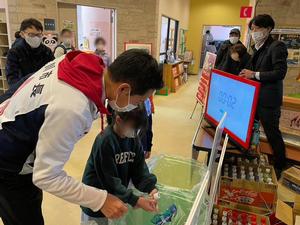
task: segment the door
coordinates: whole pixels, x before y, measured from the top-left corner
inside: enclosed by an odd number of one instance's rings
[[[105,39],[106,43],[106,52],[110,55],[113,60],[116,54],[115,53],[116,50],[115,45],[116,41],[115,40],[115,19],[116,13],[114,9],[103,8],[84,6],[78,5],[77,8],[78,40],[78,49],[85,51],[94,51],[96,47],[94,43],[97,37],[101,37]]]

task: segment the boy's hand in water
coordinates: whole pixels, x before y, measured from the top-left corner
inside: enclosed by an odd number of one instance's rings
[[[159,198],[159,193],[157,189],[153,189],[150,193],[149,195],[152,199],[156,200],[156,205],[155,205],[157,213],[159,211],[158,204],[158,200],[160,197]]]
[[[137,203],[136,207],[141,208],[146,211],[149,212],[156,212],[157,210],[157,201],[154,199],[147,199],[143,197],[140,197]]]
[[[153,189],[150,193],[149,196],[153,198],[154,198],[154,195],[159,192],[158,191],[157,189]]]
[[[122,217],[123,215],[127,213],[128,209],[126,205],[121,200],[114,196],[110,194],[107,194],[107,197],[105,202],[101,209],[101,211],[105,216],[106,217],[110,219],[118,219]]]

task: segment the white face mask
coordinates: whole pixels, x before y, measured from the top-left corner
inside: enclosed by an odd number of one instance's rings
[[[258,32],[252,32],[251,35],[253,40],[256,45],[259,44],[261,44],[265,39],[267,34],[265,32],[261,31],[256,31]]]
[[[30,37],[26,35],[25,38],[25,42],[26,40],[27,44],[31,46],[31,48],[38,48],[42,42],[42,37],[34,36],[36,37]]]
[[[238,43],[239,39],[239,37],[236,37],[232,36],[234,37],[229,37],[230,42],[231,44],[235,44]]]
[[[97,50],[102,51],[104,51],[104,45],[103,44],[99,44],[96,46]]]
[[[124,136],[126,136],[128,138],[134,138],[138,135],[137,134],[134,129],[127,129],[126,131],[125,129]]]
[[[138,129],[137,131],[133,129],[128,129],[124,132],[124,136],[126,136],[128,138],[135,138],[140,134],[141,130],[142,129]]]
[[[137,106],[132,104],[130,104],[130,93],[129,91],[128,100],[128,104],[126,106],[122,107],[118,106],[117,102],[118,100],[118,96],[119,98],[118,94],[115,100],[108,101],[108,103],[110,106],[114,111],[123,112],[128,112],[136,108],[137,108]]]

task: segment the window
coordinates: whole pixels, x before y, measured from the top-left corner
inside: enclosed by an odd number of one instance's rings
[[[160,62],[165,62],[168,48],[169,49],[173,49],[173,50],[175,54],[177,50],[177,46],[178,32],[179,22],[176,20],[172,19],[168,17],[162,16],[161,29],[161,34],[160,53]]]

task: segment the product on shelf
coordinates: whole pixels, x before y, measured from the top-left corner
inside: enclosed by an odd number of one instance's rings
[[[239,179],[257,182],[263,182],[267,184],[276,184],[276,179],[274,179],[274,177],[272,173],[272,167],[253,165],[255,166],[247,165],[231,165],[227,163],[225,163],[222,169],[222,176],[234,179]]]
[[[236,209],[218,205],[219,206],[215,206],[213,212],[212,217],[211,224],[216,225],[268,225],[270,224],[269,219],[267,216],[251,213]]]
[[[262,165],[267,166],[268,164],[268,159],[267,155],[263,154],[249,156],[249,158],[244,155],[239,154],[235,154],[231,153],[232,154],[226,154],[229,155],[225,157],[224,162],[233,165],[243,165],[252,164],[253,166],[258,165]]]

